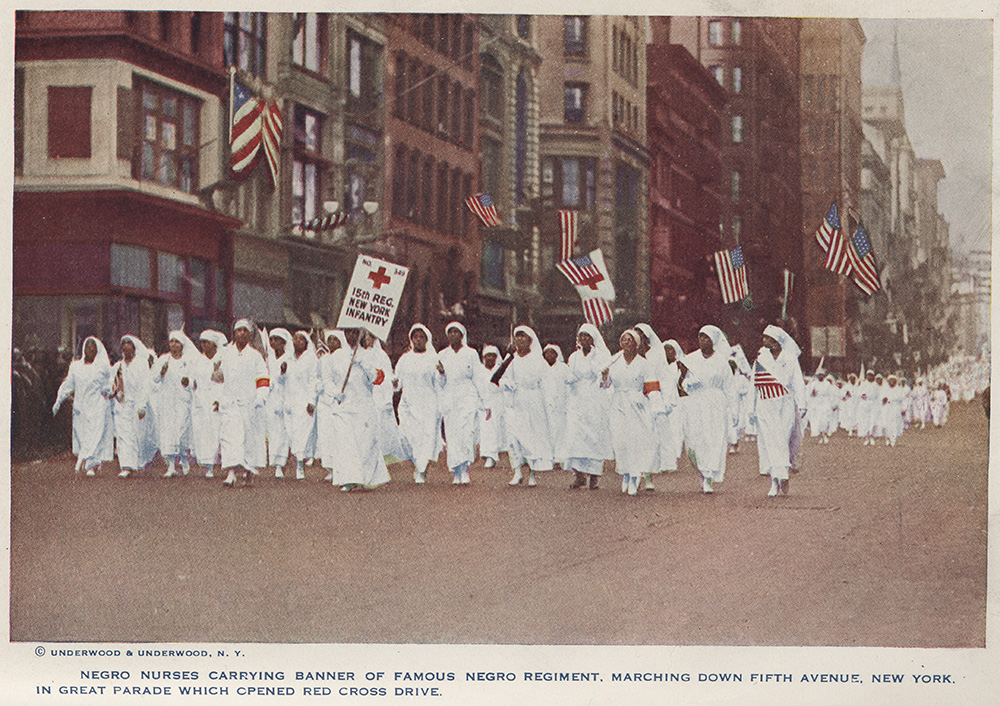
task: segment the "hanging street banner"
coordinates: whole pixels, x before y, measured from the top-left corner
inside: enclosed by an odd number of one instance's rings
[[[397,312],[408,272],[408,268],[364,254],[359,254],[344,300],[337,324],[337,328],[364,328],[383,341],[387,339]]]

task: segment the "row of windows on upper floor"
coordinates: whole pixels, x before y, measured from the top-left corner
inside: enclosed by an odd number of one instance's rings
[[[614,71],[623,77],[634,86],[638,86],[639,50],[639,44],[624,28],[620,29],[614,25],[612,41],[612,67]]]
[[[394,115],[432,134],[455,143],[469,150],[473,148],[476,110],[476,96],[474,88],[465,88],[461,82],[451,80],[448,74],[426,65],[402,51],[398,51],[395,58],[396,68],[394,99],[392,109]]]
[[[742,43],[742,23],[740,18],[732,18],[728,20],[718,19],[708,21],[708,43],[713,46],[721,46],[725,44],[725,30],[728,24],[729,32],[729,44],[738,45]]]
[[[400,144],[395,151],[392,167],[392,210],[393,214],[442,233],[464,238],[469,236],[471,223],[470,212],[465,205],[465,199],[473,195],[473,176],[418,150]]]

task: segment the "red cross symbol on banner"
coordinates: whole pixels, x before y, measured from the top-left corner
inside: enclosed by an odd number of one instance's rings
[[[580,285],[587,285],[593,290],[598,290],[598,283],[604,280],[603,275],[599,272],[597,272],[580,279]]]
[[[380,289],[383,284],[388,284],[392,278],[386,275],[386,270],[384,266],[380,266],[377,271],[370,272],[367,278],[372,280],[375,289]]]

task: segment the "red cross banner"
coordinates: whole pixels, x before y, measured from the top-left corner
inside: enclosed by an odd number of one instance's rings
[[[408,268],[367,255],[359,254],[346,294],[337,323],[337,328],[364,328],[383,341],[387,339],[393,323],[408,272]]]

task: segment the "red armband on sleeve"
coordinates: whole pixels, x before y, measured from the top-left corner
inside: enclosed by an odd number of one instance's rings
[[[383,370],[377,368],[376,372],[376,376],[374,381],[374,385],[380,385],[385,379],[385,374]]]
[[[645,382],[643,386],[643,393],[646,395],[653,391],[660,391],[659,381],[654,381],[650,382]]]
[[[258,388],[265,387],[269,387],[269,378],[265,377],[256,379],[256,387]]]

